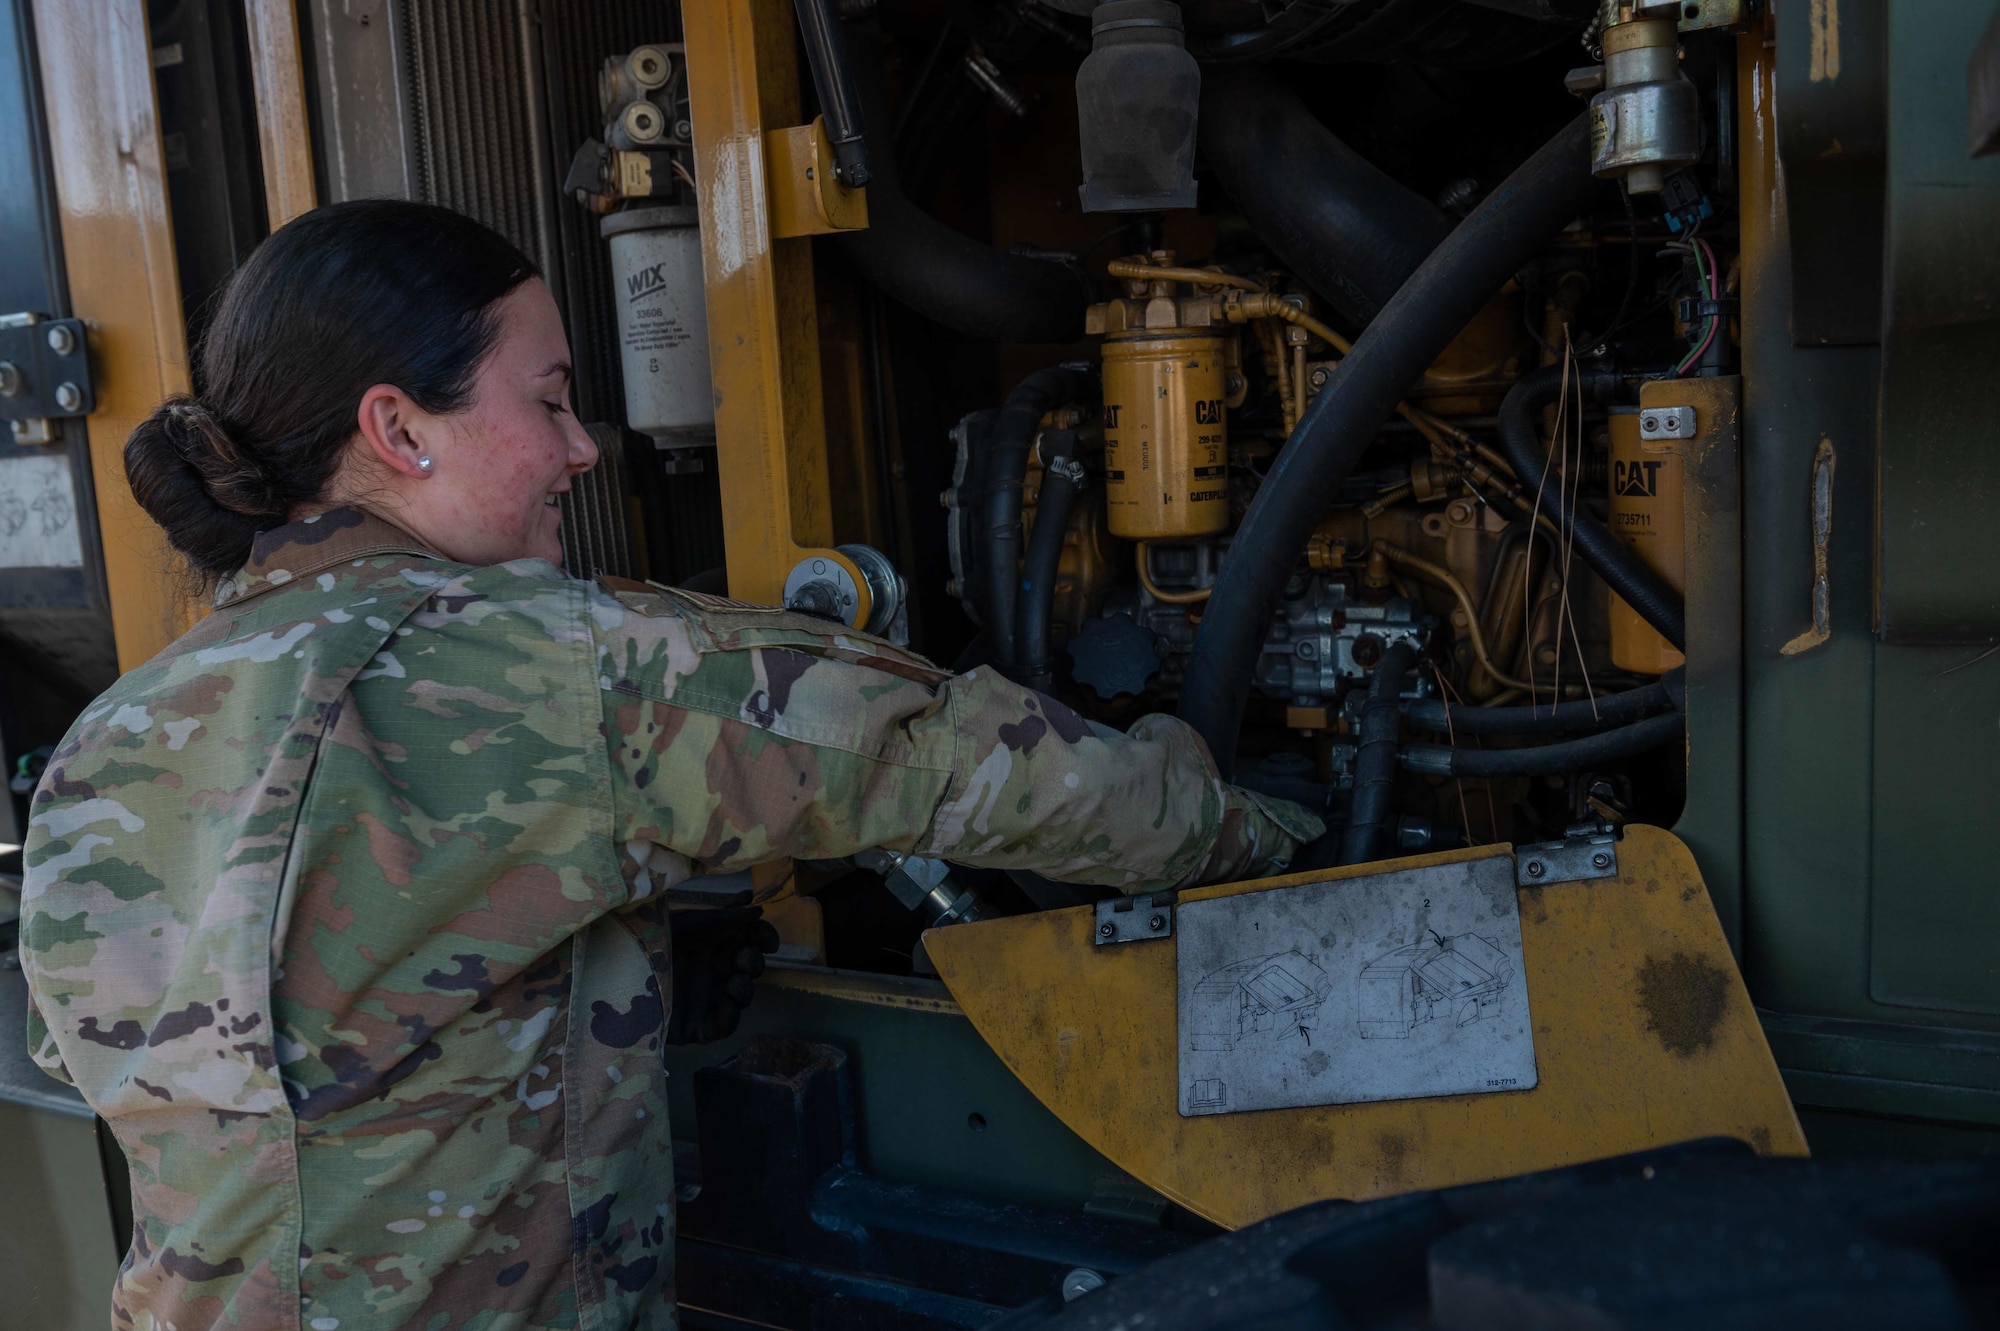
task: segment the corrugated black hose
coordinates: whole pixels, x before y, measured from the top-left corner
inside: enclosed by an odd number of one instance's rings
[[[1058,365],[1033,372],[1006,398],[995,421],[986,471],[987,489],[985,494],[988,604],[987,632],[994,662],[1011,678],[1018,678],[1023,662],[1019,650],[1016,619],[1022,545],[1022,491],[1030,448],[1043,416],[1053,408],[1095,394],[1095,376],[1086,366]]]
[[[1052,641],[1053,594],[1065,537],[1076,498],[1087,483],[1082,465],[1074,456],[1077,439],[1071,430],[1049,430],[1043,434],[1040,447],[1043,473],[1034,522],[1023,563],[1017,597],[1016,616],[1020,658],[1020,683],[1045,692],[1051,687],[1053,654]]]
[[[1267,624],[1310,534],[1330,500],[1407,390],[1496,291],[1564,225],[1587,208],[1598,185],[1590,172],[1588,117],[1579,116],[1496,188],[1431,254],[1358,339],[1329,388],[1314,400],[1262,484],[1234,540],[1201,624],[1183,688],[1180,715],[1202,735],[1225,778],[1234,770],[1236,745]]]
[[[1540,489],[1543,508],[1555,514],[1561,527],[1572,534],[1577,551],[1605,583],[1678,650],[1685,651],[1686,637],[1682,599],[1651,569],[1595,519],[1572,503],[1560,470],[1551,466],[1541,447],[1540,415],[1562,394],[1565,377],[1562,366],[1541,367],[1522,376],[1503,400],[1497,423],[1498,435],[1525,491],[1533,493]],[[1585,398],[1598,394],[1606,375],[1584,375],[1581,385]]]
[[[1376,667],[1360,710],[1357,725],[1359,742],[1355,760],[1355,777],[1349,819],[1342,838],[1340,864],[1349,865],[1373,860],[1384,829],[1389,825],[1400,735],[1401,697],[1417,658],[1416,648],[1405,640],[1388,646]]]

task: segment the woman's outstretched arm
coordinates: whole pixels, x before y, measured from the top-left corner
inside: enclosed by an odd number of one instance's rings
[[[1281,872],[1302,842],[1321,834],[1319,821],[1295,806],[1222,783],[1198,735],[1174,718],[1149,715],[1123,734],[1087,722],[1067,706],[982,669],[957,677],[885,642],[807,617],[648,588],[594,592],[593,607],[621,839],[666,846],[718,871],[779,857],[829,858],[880,845],[978,866],[1031,870],[1061,880],[1112,886],[1131,893]]]

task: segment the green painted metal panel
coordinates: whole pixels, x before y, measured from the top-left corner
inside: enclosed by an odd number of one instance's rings
[[[1885,645],[1878,653],[1875,701],[1875,812],[1870,993],[1881,1003],[1953,1013],[2000,1014],[2000,879],[1993,830],[2000,805],[2000,655],[1977,660],[1986,647],[1925,647]]]
[[[1884,360],[1881,398],[1879,624],[1889,641],[1968,642],[2000,639],[2000,560],[1993,559],[1992,524],[2000,493],[2000,393],[1994,392],[1995,367],[2000,365],[2000,158],[1972,159],[1966,150],[1967,62],[1993,12],[1992,0],[1893,0],[1889,12],[1889,135]]]
[[[111,1324],[110,1294],[122,1251],[113,1239],[113,1224],[93,1119],[0,1101],[0,1197],[5,1197],[6,1219],[0,1257],[0,1325],[46,1331],[102,1331]]]
[[[2000,971],[1991,955],[2000,939],[2000,877],[1989,831],[2000,796],[2000,657],[1946,676],[1985,647],[1886,643],[1877,630],[1878,519],[1883,559],[1916,576],[1884,591],[1904,608],[1939,605],[2000,579],[1982,493],[1951,460],[1986,466],[1996,435],[1963,399],[1991,395],[1999,358],[1975,376],[1950,344],[1988,336],[1970,288],[1942,293],[1930,276],[1939,265],[1973,276],[2000,250],[2000,211],[1979,236],[1949,227],[1922,232],[1931,255],[1893,254],[1888,347],[1830,345],[1797,322],[1796,285],[1844,279],[1826,270],[1824,245],[1796,262],[1797,236],[1841,228],[1862,199],[1839,211],[1785,192],[1767,202],[1776,247],[1767,262],[1745,270],[1743,290],[1745,746],[1744,971],[1770,1037],[1815,1149],[1959,1150],[2000,1148],[2000,1048],[1985,1028],[2000,1027]],[[1971,44],[1953,35],[1991,13],[1991,5],[1890,0],[1888,77],[1895,113],[1887,180],[1937,196],[1963,156],[1962,67]],[[1866,105],[1843,109],[1831,99],[1881,97],[1881,85],[1865,79],[1776,102],[1780,142],[1796,148],[1830,125],[1865,117]],[[1828,565],[1832,633],[1818,645],[1799,645],[1814,618],[1813,462],[1823,439],[1835,452]],[[1890,232],[1906,247],[1918,236],[1908,198],[1872,206],[1900,210]]]
[[[848,1052],[853,1073],[861,1166],[893,1181],[952,1188],[1016,1203],[1073,1209],[1085,1207],[1095,1194],[1148,1192],[1067,1128],[1016,1079],[963,1016],[855,1001],[768,984],[762,985],[737,1034],[726,1042],[668,1051],[669,1090],[677,1138],[695,1137],[692,1071],[730,1058],[752,1034],[784,1035],[831,1044]],[[866,977],[931,997],[948,997],[941,983]]]

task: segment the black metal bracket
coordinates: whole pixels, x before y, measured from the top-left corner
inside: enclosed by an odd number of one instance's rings
[[[85,324],[79,319],[48,319],[29,313],[0,315],[0,420],[18,422],[88,415],[96,406],[89,362]]]

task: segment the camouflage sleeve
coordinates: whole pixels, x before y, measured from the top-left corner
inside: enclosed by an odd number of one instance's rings
[[[1062,704],[984,669],[946,680],[938,691],[946,713],[954,764],[949,790],[916,848],[922,854],[975,866],[1032,869],[1054,879],[1114,886],[1131,893],[1283,872],[1299,845],[1322,834],[1322,823],[1297,806],[1223,783],[1200,736],[1182,721],[1162,714],[1143,717],[1124,734],[1092,725]]]
[[[73,1080],[61,1063],[46,1022],[37,1005],[33,990],[30,986],[27,991],[26,1037],[28,1050],[36,1063],[53,1078],[73,1084]],[[20,921],[20,895],[15,879],[0,879],[0,926],[11,925]],[[18,954],[24,973],[33,964],[32,948],[28,947],[27,928],[22,929],[22,944]]]
[[[1171,717],[1147,717],[1123,735],[1090,724],[1065,706],[983,669],[955,677],[883,642],[802,617],[655,591],[600,592],[596,616],[620,837],[634,846],[660,845],[720,872],[779,857],[830,858],[881,845],[979,866],[1034,870],[1052,878],[1142,891],[1282,871],[1299,842],[1320,834],[1319,822],[1301,809],[1223,784],[1197,734]]]
[[[33,1060],[42,1071],[59,1081],[72,1085],[76,1083],[63,1063],[47,1023],[38,1005],[32,984],[27,991],[27,1013],[26,1030],[27,1046]]]

